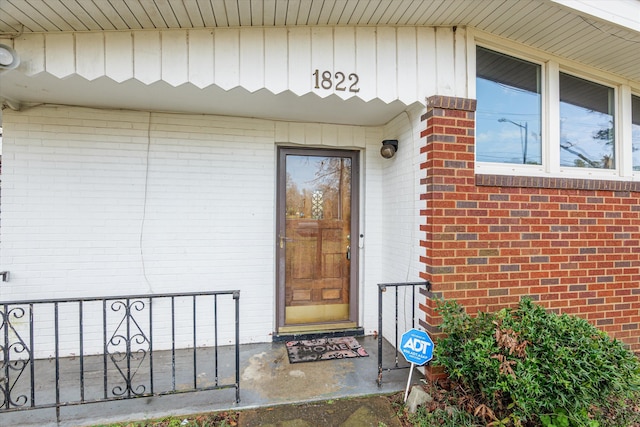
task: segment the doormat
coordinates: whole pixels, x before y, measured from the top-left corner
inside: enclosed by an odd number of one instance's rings
[[[329,360],[350,358],[369,357],[364,348],[360,345],[354,337],[338,337],[336,338],[323,338],[311,340],[292,341],[288,341],[286,345],[288,356],[290,363],[310,362],[324,360]]]

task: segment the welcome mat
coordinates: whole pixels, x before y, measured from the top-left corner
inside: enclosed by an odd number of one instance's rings
[[[336,338],[323,338],[311,340],[289,341],[286,344],[288,356],[290,363],[310,362],[314,361],[364,357],[369,357],[364,348],[360,345],[354,337],[338,337]]]

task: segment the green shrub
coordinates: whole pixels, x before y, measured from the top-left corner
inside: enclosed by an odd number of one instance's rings
[[[496,313],[480,313],[472,319],[456,301],[439,302],[438,310],[443,319],[441,327],[446,336],[438,341],[434,353],[434,364],[444,366],[451,380],[456,381],[479,402],[483,404],[494,421],[509,419],[513,425],[522,425],[528,422],[548,426],[588,426],[593,427],[609,425],[629,426],[637,412],[628,407],[629,402],[638,402],[640,386],[640,363],[635,355],[626,349],[622,343],[612,339],[583,319],[574,316],[552,314],[525,297],[516,309],[503,309]]]

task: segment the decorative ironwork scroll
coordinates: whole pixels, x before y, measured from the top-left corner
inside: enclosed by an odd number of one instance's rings
[[[13,395],[14,389],[27,369],[33,358],[31,350],[16,328],[12,323],[12,319],[17,320],[22,319],[26,314],[24,307],[15,307],[9,308],[6,304],[0,307],[0,332],[3,338],[0,344],[0,352],[2,356],[0,363],[0,407],[7,409],[25,406],[30,400],[28,396],[24,394]]]
[[[146,358],[150,350],[150,341],[134,315],[143,312],[146,306],[143,300],[127,300],[123,301],[119,300],[112,303],[110,307],[113,312],[122,312],[122,316],[113,334],[106,344],[105,352],[113,363],[125,383],[124,386],[120,385],[114,386],[111,392],[115,396],[139,396],[145,394],[147,387],[143,384],[134,385],[133,380]]]

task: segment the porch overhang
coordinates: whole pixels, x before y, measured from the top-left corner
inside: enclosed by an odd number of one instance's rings
[[[469,28],[615,75],[630,82],[632,87],[640,86],[640,13],[636,0],[475,0],[433,0],[390,2],[379,0],[359,0],[340,2],[290,0],[274,2],[255,0],[236,2],[213,0],[205,2],[175,2],[133,0],[119,3],[82,0],[72,3],[55,0],[46,2],[47,12],[34,8],[30,2],[0,1],[0,42],[15,47],[22,56],[42,56],[42,69],[30,69],[26,66],[4,73],[0,79],[0,99],[10,108],[42,102],[110,108],[126,108],[257,117],[261,118],[369,125],[385,123],[405,107],[434,94],[465,97],[466,70],[461,61],[456,70],[456,85],[449,84],[446,76],[437,76],[441,81],[408,94],[402,92],[401,82],[413,79],[431,84],[430,77],[420,69],[421,62],[409,69],[401,56],[408,43],[417,52],[425,48],[409,29],[441,28],[460,33]],[[265,58],[275,58],[267,50],[274,46],[271,42],[291,32],[299,32],[295,39],[310,38],[317,33],[322,44],[329,34],[339,40],[338,33],[349,28],[378,35],[380,41],[388,39],[386,31],[397,33],[397,47],[387,46],[370,65],[378,74],[393,71],[395,79],[387,88],[377,80],[375,92],[352,94],[299,90],[301,81],[269,88],[269,82],[245,84],[230,73],[223,79],[198,81],[202,76],[183,78],[164,74],[153,62],[163,62],[164,58],[149,56],[149,73],[140,73],[139,66],[147,61],[143,56],[134,70],[99,74],[86,62],[83,69],[65,70],[68,65],[77,66],[79,57],[102,66],[109,51],[98,51],[95,58],[77,53],[101,38],[121,38],[120,43],[131,43],[131,55],[165,43],[162,35],[156,41],[151,33],[176,35],[170,42],[179,49],[180,43],[196,34],[208,43],[219,43],[203,36],[207,31],[228,30],[219,46],[239,45],[258,40],[257,33],[274,34],[274,38],[262,47]],[[326,46],[314,46],[313,52],[306,52],[302,45],[291,45],[291,36],[287,47],[308,56],[309,64]],[[455,53],[464,52],[464,34],[435,36],[436,43],[448,37],[456,40]],[[293,72],[296,64],[281,64],[286,57],[277,57],[272,65]],[[76,51],[67,49],[64,58],[50,53],[70,42]],[[130,40],[140,31],[148,38],[139,46]],[[297,78],[311,81],[308,71],[316,66],[309,65]],[[440,62],[435,49],[424,56]],[[349,55],[338,56],[330,62],[335,66]],[[385,64],[385,58],[396,56],[397,64]],[[251,60],[251,55],[237,57],[237,61]],[[245,29],[252,29],[253,33],[239,33]],[[40,44],[33,39],[38,37],[44,41]],[[175,61],[186,60],[180,55]]]
[[[2,77],[0,96],[9,101],[10,108],[20,109],[39,104],[55,104],[107,109],[121,109],[199,114],[206,114],[304,122],[314,122],[371,126],[385,123],[405,109],[406,105],[399,101],[388,103],[376,99],[366,102],[356,97],[344,100],[336,96],[321,98],[311,92],[301,96],[288,91],[276,94],[264,89],[252,92],[241,87],[225,90],[215,85],[199,88],[189,83],[174,87],[162,81],[148,84],[132,79],[120,83],[106,77],[90,81],[75,74],[63,79],[44,73],[34,77],[14,73]]]

